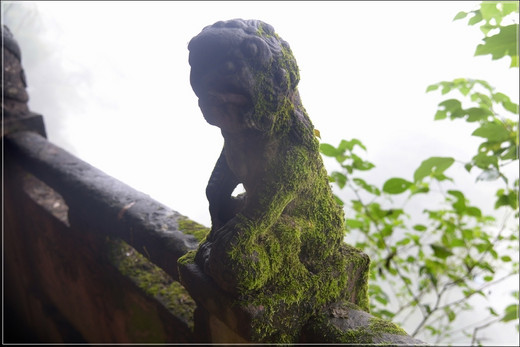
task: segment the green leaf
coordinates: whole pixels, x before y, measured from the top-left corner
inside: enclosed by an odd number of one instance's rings
[[[453,239],[451,242],[451,246],[452,248],[459,247],[465,247],[466,245],[465,241],[461,239]]]
[[[384,183],[383,187],[383,191],[389,194],[400,194],[407,190],[410,186],[412,183],[404,179],[400,178],[391,178]]]
[[[465,111],[468,116],[469,117],[465,120],[468,122],[473,122],[487,119],[488,116],[492,116],[493,114],[488,108],[484,108],[480,107],[479,108],[475,107],[474,108],[470,108],[466,110]]]
[[[505,102],[509,102],[510,100],[510,98],[506,95],[500,92],[497,92],[492,95],[493,100],[500,103]]]
[[[480,29],[484,35],[487,35],[491,30],[497,28],[495,27],[497,26],[488,24],[484,24],[480,26]]]
[[[457,200],[452,205],[455,210],[458,214],[462,214],[466,209],[466,200],[464,195],[462,192],[455,190],[448,190],[448,194],[452,195],[452,196],[456,197]]]
[[[489,156],[485,153],[481,152],[472,158],[473,164],[478,167],[484,170],[488,170],[490,166],[492,166],[496,168],[498,167],[498,157],[493,155]]]
[[[495,19],[496,23],[496,25],[500,25],[502,19],[502,15],[500,11],[498,10],[497,6],[497,2],[485,1],[484,0],[481,4],[480,9],[481,15],[482,13],[482,18],[488,23],[491,19]]]
[[[506,255],[505,255],[501,257],[501,260],[504,262],[511,262],[512,260],[512,258],[510,256]]]
[[[384,297],[378,295],[374,297],[374,299],[384,305],[386,305],[388,303],[388,299]]]
[[[439,257],[437,258],[445,259],[449,256],[453,255],[453,252],[449,249],[443,246],[434,244],[429,245],[432,249],[434,253],[434,256]]]
[[[342,154],[342,152],[338,151],[335,147],[331,145],[326,143],[322,143],[321,145],[320,143],[320,152],[326,156],[331,157],[335,157]]]
[[[450,157],[432,157],[423,161],[416,171],[414,173],[414,181],[417,182],[430,175],[435,174],[441,174],[453,164],[455,160]]]
[[[483,277],[484,281],[486,282],[490,282],[492,281],[494,277],[490,275],[487,275]]]
[[[501,157],[502,160],[514,160],[518,159],[518,147],[513,145],[514,146],[510,146],[507,150]]]
[[[334,171],[329,175],[338,186],[341,190],[345,186],[347,181],[347,177],[342,173],[340,172]]]
[[[431,84],[433,85],[429,85],[426,90],[426,92],[428,92],[436,90],[439,88],[439,84]]]
[[[464,239],[468,240],[468,241],[473,239],[474,237],[474,235],[473,230],[469,229],[463,229],[461,232]]]
[[[462,108],[462,105],[460,101],[456,99],[447,99],[438,104],[438,106],[441,110],[445,112],[448,117],[449,115],[451,119],[458,118],[464,116],[464,112]]]
[[[381,230],[381,234],[383,237],[387,237],[393,234],[393,228],[389,225],[385,225],[385,227]]]
[[[427,227],[421,224],[417,224],[413,226],[413,229],[417,231],[423,231],[427,230]]]
[[[515,210],[518,208],[518,191],[514,190],[509,191],[507,194],[503,193],[503,190],[498,190],[496,194],[498,198],[495,204],[495,209],[497,209],[502,206],[508,206]]]
[[[466,213],[467,215],[479,218],[482,216],[482,213],[480,209],[476,207],[472,206],[471,206],[466,209]]]
[[[500,31],[498,34],[484,38],[484,44],[479,44],[476,49],[475,56],[491,54],[492,56],[492,60],[497,60],[507,55],[513,57],[518,57],[518,39],[517,35],[518,31],[518,24],[514,24],[503,27],[500,27]]]
[[[353,229],[355,228],[359,228],[359,229],[363,227],[364,225],[365,224],[361,221],[353,219],[346,219],[346,226]]]
[[[409,244],[411,241],[411,239],[409,238],[405,238],[401,240],[396,243],[397,246],[400,246]]]
[[[375,165],[370,162],[366,161],[365,161],[358,156],[352,153],[351,156],[353,160],[352,167],[355,169],[362,171],[367,171],[375,167]]]
[[[377,312],[381,315],[386,316],[391,320],[395,315],[396,314],[390,311],[386,310],[382,309],[384,310],[380,310]]]
[[[361,187],[368,192],[377,196],[380,196],[381,194],[380,190],[375,186],[373,185],[367,184],[363,179],[359,178],[353,178],[354,183],[359,186]]]
[[[428,193],[429,191],[429,184],[425,182],[420,182],[417,184],[412,184],[409,189],[411,191],[411,195],[419,194],[424,193]]]
[[[460,12],[454,17],[453,21],[465,18],[468,14],[467,12],[462,11]]]
[[[350,149],[348,150],[352,151],[356,145],[360,147],[366,151],[366,148],[360,140],[354,138],[349,141],[345,140],[343,140],[341,141],[339,147],[338,145],[338,149],[342,151],[342,152],[346,150],[344,149]]]
[[[498,314],[492,307],[488,307],[488,309],[491,315],[496,316],[498,316]]]
[[[485,123],[480,127],[475,130],[471,135],[481,137],[488,139],[490,141],[496,141],[500,142],[505,141],[509,139],[509,133],[507,129],[503,125],[494,123]]]
[[[515,114],[518,114],[519,112],[519,105],[510,101],[503,101],[502,104],[503,107],[507,110]]]
[[[455,320],[456,316],[455,312],[450,308],[448,306],[444,308],[445,313],[446,313],[450,323],[451,322],[454,320]]]
[[[469,289],[467,290],[463,290],[463,294],[464,294],[466,298],[471,296],[475,294],[478,294],[484,297],[485,299],[486,295],[480,290]]]
[[[517,304],[512,304],[506,307],[504,315],[501,321],[506,322],[513,320],[517,320],[519,316],[519,305]]]
[[[515,12],[519,12],[519,5],[518,1],[501,1],[502,10],[502,14],[504,17],[511,13]]]
[[[447,193],[455,197],[460,201],[460,200],[464,201],[465,200],[465,196],[464,195],[461,191],[455,190],[448,190],[448,192]]]
[[[348,148],[349,148],[349,141],[345,140],[341,140],[341,141],[337,149],[338,151],[342,153]],[[351,146],[350,151],[352,148]]]
[[[441,120],[447,118],[447,112],[442,110],[438,110],[435,115],[434,118],[434,120]]]
[[[477,11],[473,11],[474,15],[473,17],[469,19],[468,24],[469,25],[473,25],[483,20],[481,12],[478,9]]]

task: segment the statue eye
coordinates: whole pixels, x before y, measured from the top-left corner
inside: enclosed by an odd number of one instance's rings
[[[255,43],[251,42],[249,42],[243,46],[243,52],[246,57],[253,57],[257,55],[258,51],[258,47]]]
[[[237,69],[236,68],[235,64],[231,61],[230,62],[229,60],[224,63],[224,70],[227,72],[233,72]]]

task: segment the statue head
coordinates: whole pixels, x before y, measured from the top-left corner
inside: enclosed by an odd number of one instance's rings
[[[275,131],[281,121],[287,123],[286,117],[288,112],[279,112],[283,108],[294,108],[294,104],[300,104],[297,89],[299,78],[298,67],[288,44],[277,35],[271,25],[258,20],[249,20],[236,19],[225,21],[220,21],[203,29],[201,33],[194,37],[188,45],[191,69],[190,80],[193,89],[199,100],[199,105],[204,116],[208,123],[218,126],[224,131],[233,133],[251,129],[267,132]]]

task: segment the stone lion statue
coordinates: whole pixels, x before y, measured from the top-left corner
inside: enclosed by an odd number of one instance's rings
[[[272,26],[259,20],[235,19],[216,23],[203,29],[189,44],[190,81],[203,115],[207,122],[220,128],[224,141],[224,146],[211,175],[206,191],[212,223],[211,231],[199,247],[194,261],[225,291],[258,307],[269,324],[258,324],[258,339],[264,341],[290,341],[289,335],[299,330],[316,307],[349,296],[347,267],[352,266],[353,254],[358,252],[343,243],[344,233],[343,211],[334,199],[322,161],[313,126],[302,104],[297,87],[300,78],[297,64],[289,45],[276,34]],[[231,195],[240,182],[246,193],[236,196]],[[360,296],[366,305],[366,291]]]

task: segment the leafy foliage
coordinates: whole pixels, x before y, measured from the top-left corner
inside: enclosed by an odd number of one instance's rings
[[[469,12],[460,12],[455,16],[454,20],[464,19],[470,14],[472,15],[468,22],[469,26],[484,22],[479,28],[487,36],[483,39],[484,43],[477,46],[475,55],[484,55],[491,54],[493,60],[499,59],[505,56],[511,57],[511,67],[518,67],[518,23],[505,26],[501,25],[502,21],[508,16],[519,12],[519,3],[516,1],[485,1],[480,4],[480,9]],[[488,36],[491,32],[499,31],[495,35]]]
[[[411,335],[428,334],[438,342],[447,342],[454,331],[452,322],[459,318],[462,312],[473,310],[471,298],[479,296],[487,299],[489,288],[510,277],[518,274],[518,262],[510,256],[518,251],[518,224],[510,228],[490,215],[485,215],[479,207],[473,205],[462,191],[455,189],[444,190],[443,185],[447,180],[452,186],[456,183],[448,174],[454,166],[461,165],[469,172],[477,170],[477,185],[481,181],[496,181],[499,186],[495,194],[495,208],[506,211],[506,220],[513,215],[518,219],[518,178],[513,180],[504,173],[504,166],[518,163],[519,134],[518,129],[518,104],[505,94],[498,92],[485,80],[458,78],[451,81],[442,81],[428,86],[426,92],[440,91],[441,95],[459,93],[462,99],[453,96],[440,102],[434,120],[463,120],[476,127],[471,136],[482,140],[471,160],[466,161],[448,157],[430,157],[420,163],[411,178],[392,177],[386,180],[381,187],[367,182],[360,175],[375,168],[374,164],[363,159],[366,148],[359,139],[342,140],[338,146],[322,143],[319,150],[325,156],[334,158],[343,170],[330,172],[329,180],[352,194],[352,199],[346,202],[337,197],[338,202],[346,207],[347,216],[345,225],[358,248],[363,249],[372,258],[370,294],[372,314],[402,323],[415,318],[417,323]],[[480,28],[486,36],[474,55],[491,54],[493,59],[511,56],[511,67],[518,67],[517,39],[512,43],[512,31],[517,32],[517,24],[501,26],[505,17],[518,12],[518,2],[482,2],[479,10],[458,13],[454,20],[465,18],[470,13],[469,26],[484,21]],[[501,313],[491,306],[487,307],[490,313],[486,321],[474,321],[462,331],[471,339],[471,344],[480,344],[478,332],[493,324],[518,320],[518,290],[513,294],[514,302]],[[432,204],[423,210],[423,216],[412,216],[407,207],[421,197]],[[398,204],[391,198],[398,196],[405,202]]]

